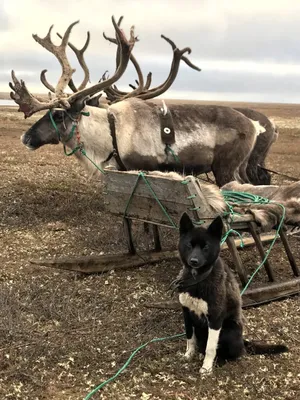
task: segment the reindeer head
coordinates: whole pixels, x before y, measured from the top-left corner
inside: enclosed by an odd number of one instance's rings
[[[47,70],[43,70],[40,77],[43,84],[54,94],[53,99],[50,95],[48,101],[44,101],[31,94],[27,88],[24,81],[19,81],[16,77],[14,71],[12,71],[12,81],[9,85],[13,91],[10,95],[13,100],[19,105],[19,111],[24,113],[26,119],[38,111],[49,110],[46,114],[31,127],[22,137],[23,142],[29,149],[36,149],[42,145],[51,143],[55,144],[59,143],[60,138],[57,131],[62,132],[68,137],[72,124],[80,114],[86,103],[93,96],[116,82],[124,73],[128,64],[131,52],[134,46],[136,39],[134,35],[134,28],[132,27],[130,31],[130,38],[128,41],[123,32],[119,27],[113,16],[112,22],[115,29],[116,37],[116,42],[118,46],[119,62],[113,76],[105,80],[101,80],[96,84],[90,87],[86,88],[86,86],[89,81],[89,71],[84,59],[84,53],[89,45],[90,35],[88,31],[86,43],[81,50],[78,49],[68,41],[72,29],[79,21],[72,23],[65,32],[64,36],[58,35],[62,40],[60,46],[54,45],[51,39],[52,24],[45,38],[40,38],[37,34],[32,37],[42,46],[56,56],[62,68],[62,74],[55,88],[47,81],[46,76]],[[68,45],[74,52],[80,64],[84,71],[84,77],[83,81],[77,89],[71,77],[75,71],[71,66],[66,54],[66,49]],[[65,90],[68,85],[74,93],[66,94]]]

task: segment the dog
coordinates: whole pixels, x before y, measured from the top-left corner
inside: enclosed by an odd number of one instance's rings
[[[220,256],[220,243],[223,231],[223,222],[221,217],[215,218],[207,229],[202,227],[195,227],[188,215],[184,213],[180,220],[180,235],[178,247],[179,253],[183,266],[178,278],[172,282],[171,287],[179,292],[179,300],[182,306],[187,342],[186,352],[184,356],[186,360],[191,360],[198,352],[205,357],[200,372],[202,374],[211,372],[216,358],[221,362],[237,359],[244,354],[274,354],[289,351],[285,345],[274,345],[244,340],[243,335],[242,301],[238,284],[232,272]]]

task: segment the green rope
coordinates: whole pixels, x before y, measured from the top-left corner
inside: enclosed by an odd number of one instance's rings
[[[176,155],[174,151],[171,147],[170,145],[166,145],[166,151],[169,151],[172,155],[174,159],[176,162],[176,163],[180,164],[180,160],[178,156]]]
[[[80,150],[81,154],[85,156],[102,174],[106,174],[106,172],[102,169],[87,155],[86,151],[82,148]]]
[[[61,135],[58,128],[56,123],[53,117],[52,111],[50,110],[49,109],[49,114],[51,122],[57,134],[59,141],[61,141]],[[74,135],[76,128],[77,124],[76,123],[72,123],[72,128],[66,140],[66,142],[72,139]],[[84,115],[88,114],[89,116],[89,113],[84,113]]]
[[[134,350],[123,366],[117,371],[117,373],[107,380],[102,383],[91,391],[84,399],[85,400],[89,400],[95,393],[101,389],[107,384],[117,378],[120,374],[129,364],[137,352],[144,348],[151,343],[159,342],[167,340],[170,340],[178,338],[185,336],[185,333],[181,333],[183,334],[179,334],[171,336],[159,338],[155,338],[143,344]]]
[[[78,151],[80,151],[82,155],[86,157],[101,173],[105,174],[105,171],[98,166],[87,154],[83,147],[83,143],[79,143],[77,146],[68,153],[65,144],[63,144],[64,154],[67,156],[71,156],[77,152]],[[53,117],[52,111],[50,110],[49,109],[49,114],[51,122],[57,134],[59,141],[61,141],[61,135],[56,123]],[[77,123],[77,121],[75,121],[69,116],[73,121],[72,124],[72,128],[66,140],[66,142],[70,141],[73,137],[76,129]],[[83,112],[83,111],[79,114],[86,116],[90,116],[90,112]],[[68,115],[67,111],[65,111]]]
[[[240,247],[243,248],[244,246],[243,238],[242,238],[241,234],[237,231],[233,229],[229,229],[224,235],[222,239],[221,240],[221,245],[225,242],[230,234],[234,233],[239,236],[241,243],[240,242]]]
[[[163,205],[160,201],[150,184],[147,179],[144,173],[145,172],[139,172],[137,179],[133,188],[130,196],[127,202],[124,213],[124,217],[126,217],[127,211],[131,202],[133,196],[139,182],[140,178],[142,178],[145,183],[156,201],[160,207],[166,217],[172,226],[173,228],[178,229],[177,225],[174,222]]]

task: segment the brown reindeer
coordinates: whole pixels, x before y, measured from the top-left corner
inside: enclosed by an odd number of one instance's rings
[[[62,67],[62,74],[55,88],[47,82],[44,70],[41,76],[43,82],[55,95],[47,101],[42,101],[30,93],[23,81],[20,82],[12,71],[11,96],[19,106],[26,118],[40,110],[50,110],[23,135],[22,141],[29,149],[34,150],[46,144],[57,144],[61,142],[76,153],[76,157],[95,168],[83,154],[87,154],[92,162],[103,168],[108,165],[121,169],[141,169],[145,170],[180,171],[187,173],[200,173],[212,171],[219,187],[232,180],[247,181],[247,177],[240,168],[248,158],[256,142],[257,136],[265,130],[259,123],[248,118],[239,112],[228,107],[195,105],[170,105],[168,109],[172,116],[176,133],[176,141],[170,146],[170,152],[160,138],[161,122],[161,114],[166,113],[156,104],[145,100],[156,97],[168,89],[176,77],[181,60],[185,62],[192,68],[197,69],[184,55],[192,51],[188,48],[179,50],[170,39],[163,37],[173,48],[173,59],[169,75],[164,83],[155,88],[149,89],[149,80],[138,88],[132,98],[132,94],[111,105],[99,107],[93,107],[86,104],[94,95],[103,91],[109,92],[126,69],[136,41],[132,27],[129,41],[125,36],[113,17],[112,19],[116,34],[117,50],[117,67],[115,73],[109,79],[104,79],[90,87],[86,87],[89,75],[87,66],[82,61],[88,42],[80,51],[70,44],[85,72],[85,79],[77,90],[72,79],[74,71],[67,58],[66,49],[72,28],[77,22],[70,25],[63,37],[60,46],[54,45],[51,40],[51,27],[45,39],[33,34],[34,39],[45,48],[56,56]],[[64,91],[68,85],[74,93],[68,94]],[[73,134],[75,124],[77,135]]]

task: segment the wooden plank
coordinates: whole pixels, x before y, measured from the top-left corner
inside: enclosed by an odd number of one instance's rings
[[[172,179],[171,178],[158,176],[146,175],[147,180],[158,197],[162,201],[172,201],[175,203],[184,204],[188,207],[191,203],[187,196],[187,190],[185,185],[181,184],[181,181]],[[138,178],[138,172],[107,171],[104,180],[105,190],[109,196],[110,192],[114,195],[118,193],[128,199],[130,196]],[[139,197],[143,197],[153,199],[153,196],[145,182],[140,178],[134,194]]]
[[[139,253],[135,256],[128,254],[128,253],[100,255],[73,257],[57,257],[52,259],[30,260],[30,263],[43,266],[72,271],[77,271],[85,273],[96,273],[108,271],[112,269],[119,269],[140,266],[147,264],[151,264],[151,258],[154,252],[146,252],[142,253]],[[169,250],[162,252],[158,252],[158,258],[155,262],[168,260],[179,259],[177,250]],[[254,244],[253,238],[244,238],[244,247],[250,246]],[[273,241],[274,235],[268,235],[261,240],[268,242]],[[134,261],[137,256],[141,263],[130,265]],[[234,241],[236,246],[240,245],[240,239],[235,239]],[[227,249],[228,247],[225,242],[221,249]],[[150,262],[148,256],[150,253]],[[118,265],[122,265],[119,268]]]
[[[134,267],[138,267],[147,264],[152,264],[157,262],[171,260],[179,257],[176,249],[175,251],[153,252],[141,252],[134,255],[126,253],[124,254],[118,254],[98,256],[71,258],[56,258],[48,260],[30,260],[32,264],[55,268],[65,270],[81,272],[86,274],[95,273],[103,273],[111,270],[128,269]]]
[[[164,213],[160,206],[154,198],[150,198],[133,196],[126,213],[127,218],[128,218],[145,222],[153,223],[165,226],[172,227],[172,224],[168,218]],[[127,206],[129,197],[126,197],[118,193],[111,193],[108,202],[105,198],[104,206],[107,211],[115,215],[123,217]],[[190,207],[183,204],[175,203],[172,201],[165,201],[167,200],[161,202],[167,213],[175,224],[177,224],[179,219],[183,212],[187,211]]]
[[[300,293],[300,277],[280,283],[273,283],[266,286],[261,287],[249,290],[247,290],[243,296],[243,306],[248,307],[258,305],[278,299],[284,298],[295,294]]]
[[[257,225],[253,222],[249,222],[249,229],[254,239],[257,248],[261,257],[262,262],[264,260],[266,255],[261,241],[260,236],[256,233]],[[264,263],[264,267],[265,269],[270,282],[274,282],[275,278],[273,270],[270,264],[268,259],[266,259]]]
[[[283,244],[287,255],[292,269],[295,276],[298,277],[299,275],[299,269],[296,263],[295,257],[294,256],[289,245],[287,237],[282,228],[279,232],[281,240]]]
[[[132,221],[127,218],[123,218],[123,224],[124,232],[126,237],[128,249],[129,253],[133,255],[134,253],[135,255],[136,251],[132,235]]]
[[[262,287],[249,290],[242,296],[242,308],[248,308],[256,306],[270,302],[276,300],[282,299],[300,293],[300,278],[295,278],[292,280],[280,283],[274,283],[267,286]],[[182,308],[178,300],[168,301],[151,303],[147,303],[143,304],[143,307],[160,309],[179,310]]]
[[[154,248],[157,252],[162,250],[162,248],[160,238],[159,229],[157,225],[152,225],[153,234],[154,242]]]
[[[230,252],[232,256],[235,269],[238,275],[243,286],[245,286],[247,282],[247,277],[245,269],[244,269],[242,261],[240,257],[234,241],[233,237],[229,235],[226,240],[227,245]]]
[[[187,176],[187,188],[190,196],[193,196],[192,200],[193,204],[190,210],[192,213],[196,221],[203,221],[203,226],[205,226],[214,219],[217,215],[211,208],[203,194],[200,188],[201,187],[200,183],[198,179],[192,176]]]

